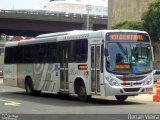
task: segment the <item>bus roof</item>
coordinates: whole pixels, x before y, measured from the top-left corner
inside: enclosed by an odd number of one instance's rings
[[[72,31],[60,32],[56,33],[52,33],[39,35],[36,37],[32,39],[28,40],[23,40],[11,42],[7,42],[5,45],[5,47],[9,47],[14,46],[23,45],[34,44],[39,43],[50,42],[54,42],[59,41],[58,37],[65,37],[65,36],[71,39],[68,40],[70,40],[74,38],[78,39],[79,38],[75,36],[78,35],[81,37],[82,40],[83,35],[82,38],[80,35],[88,34],[90,35],[86,37],[85,35],[86,38],[91,37],[102,36],[103,32],[105,35],[105,33],[116,32],[133,32],[137,33],[135,32],[141,33],[148,34],[148,33],[144,31],[134,30],[99,30],[95,31],[81,30],[74,30]],[[74,37],[71,36],[73,35]]]
[[[35,38],[40,38],[53,37],[61,36],[68,35],[73,35],[78,34],[89,33],[93,31],[83,30],[72,30],[74,31],[70,31],[62,32],[52,33],[39,35]]]

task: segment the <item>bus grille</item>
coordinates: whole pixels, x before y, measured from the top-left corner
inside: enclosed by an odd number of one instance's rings
[[[126,76],[125,80],[128,81],[139,81],[145,78],[147,76],[137,76],[139,77]],[[124,80],[123,76],[117,76],[117,78],[123,81]]]
[[[127,86],[131,86],[131,83],[121,83],[121,85]],[[133,83],[132,86],[135,85],[141,85],[143,83]]]
[[[124,88],[124,91],[127,92],[137,92],[141,89],[139,88]]]

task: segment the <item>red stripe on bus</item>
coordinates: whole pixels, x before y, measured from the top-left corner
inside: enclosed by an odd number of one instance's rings
[[[124,75],[123,78],[123,86],[126,86],[126,75]]]

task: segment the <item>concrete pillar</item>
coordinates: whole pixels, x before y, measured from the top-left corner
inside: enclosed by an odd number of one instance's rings
[[[89,21],[89,25],[88,28],[89,26],[88,30],[93,30],[93,23],[90,21],[92,20]],[[87,30],[87,21],[83,23],[82,30]]]

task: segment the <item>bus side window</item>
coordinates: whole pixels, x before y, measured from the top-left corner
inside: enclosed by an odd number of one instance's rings
[[[32,50],[32,46],[24,46],[24,63],[32,63],[34,58],[33,59]]]
[[[22,46],[18,46],[13,49],[15,49],[14,53],[14,57],[13,62],[16,63],[23,63],[23,47]]]
[[[47,61],[50,63],[54,63],[58,61],[58,57],[57,44],[55,43],[51,43],[47,45]]]
[[[9,48],[5,48],[5,59],[4,63],[6,64],[10,64],[13,63],[14,53],[14,49],[11,47],[7,47]]]
[[[75,61],[78,62],[86,62],[87,61],[87,57],[88,45],[88,41],[86,40],[78,40],[77,42],[76,40],[75,47]]]

